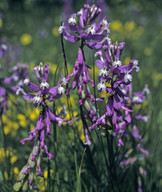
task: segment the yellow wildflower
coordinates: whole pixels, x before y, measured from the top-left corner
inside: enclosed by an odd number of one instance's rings
[[[3,21],[0,17],[0,29],[3,25]]]
[[[18,114],[17,117],[19,120],[24,120],[25,122],[26,118],[23,114]]]
[[[14,174],[18,175],[19,173],[19,169],[16,167],[15,166],[13,170]]]
[[[54,27],[52,30],[52,34],[57,37],[58,36],[60,35],[58,31],[58,27]]]
[[[51,62],[44,62],[49,64],[50,71],[51,73],[55,73],[56,69],[57,69],[57,65]]]
[[[123,25],[121,21],[117,20],[112,22],[111,22],[110,26],[110,30],[118,31],[122,30]]]
[[[78,129],[80,134],[80,138],[83,142],[84,144],[86,141],[86,137],[85,139],[84,131],[81,119],[78,123]]]
[[[32,36],[30,34],[24,33],[20,38],[20,40],[21,44],[25,46],[30,44],[32,41]]]
[[[131,32],[132,31],[135,29],[135,22],[133,21],[129,21],[131,22],[126,22],[124,26],[125,31]]]
[[[8,135],[11,131],[11,127],[9,126],[4,126],[4,131],[5,135]]]
[[[44,173],[44,178],[47,179],[48,175],[48,170],[45,170]],[[50,175],[54,174],[53,173],[53,170],[51,168],[50,170]]]
[[[128,65],[130,61],[130,57],[126,57],[124,60],[124,65]]]
[[[35,127],[35,125],[30,125],[30,131],[32,131]]]
[[[14,164],[17,160],[19,158],[15,155],[12,155],[14,156],[11,156],[10,162],[12,163],[10,164]]]
[[[44,178],[46,179],[48,176],[48,171],[46,169],[44,172]]]
[[[27,123],[26,119],[25,121],[19,121],[19,123],[22,127],[26,127]]]
[[[13,129],[16,130],[20,127],[19,126],[18,123],[14,122],[12,124]]]
[[[153,77],[160,81],[161,79],[162,81],[162,73],[158,73],[154,75],[156,77]]]
[[[34,121],[35,120],[38,118],[40,112],[38,108],[37,108],[32,112],[30,114],[30,119]]]
[[[38,186],[40,192],[42,192],[46,191],[47,182],[44,181],[44,178],[40,178],[38,181],[37,187]]]
[[[19,119],[19,123],[22,127],[26,127],[27,123],[26,118],[23,114],[18,114],[17,117]]]

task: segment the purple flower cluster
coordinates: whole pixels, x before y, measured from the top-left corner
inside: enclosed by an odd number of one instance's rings
[[[73,89],[73,91],[76,87],[78,89],[79,103],[80,106],[84,106],[86,110],[88,119],[92,122],[95,122],[97,118],[96,116],[96,112],[91,108],[90,103],[95,101],[103,101],[103,99],[97,98],[95,99],[93,95],[91,93],[88,84],[90,82],[94,88],[94,82],[95,81],[91,80],[89,73],[89,69],[87,65],[85,63],[83,52],[83,51],[80,47],[78,51],[78,56],[72,73],[66,77],[67,82],[69,82],[72,76],[73,77],[74,77],[70,87],[66,90],[66,94],[68,95],[70,90]],[[82,119],[85,136],[87,145],[90,145],[91,143],[88,137],[88,127],[85,121]],[[80,115],[84,118],[82,115],[82,114]]]
[[[6,84],[11,84],[9,88],[10,91],[15,92],[16,92],[16,91],[19,87],[24,85],[23,81],[24,79],[25,77],[26,79],[27,74],[27,70],[28,66],[27,64],[23,64],[17,63],[17,65],[16,65],[10,69],[11,74],[12,73],[10,77],[7,77],[3,78],[3,83]]]
[[[134,59],[130,60],[129,64],[127,65],[123,65],[121,59],[120,61],[120,56],[124,47],[124,42],[117,44],[118,43],[112,44],[110,38],[108,42],[107,40],[103,45],[103,50],[98,50],[100,51],[96,52],[95,57],[100,57],[98,58],[100,59],[96,60],[96,66],[100,68],[98,77],[99,83],[97,86],[97,88],[99,92],[104,92],[106,91],[109,95],[108,100],[106,106],[106,113],[99,118],[94,125],[91,126],[90,129],[94,129],[95,126],[104,125],[107,121],[110,122],[112,131],[112,135],[117,137],[119,141],[118,147],[119,146],[123,146],[124,144],[120,137],[119,136],[123,129],[124,129],[129,126],[132,120],[131,116],[132,110],[131,106],[127,104],[130,99],[130,95],[124,90],[131,85],[132,81],[132,75],[131,73],[133,69],[136,69],[137,73],[139,70],[138,65],[138,61]]]
[[[21,92],[25,100],[33,102],[35,107],[41,106],[41,111],[35,127],[29,134],[28,138],[23,139],[20,143],[25,144],[26,141],[34,141],[34,146],[27,163],[23,168],[18,182],[23,183],[25,178],[21,175],[29,176],[29,186],[32,186],[33,177],[30,173],[34,173],[34,168],[36,168],[38,175],[42,175],[42,173],[40,165],[42,156],[51,159],[55,157],[48,151],[46,139],[46,135],[52,135],[51,122],[56,122],[60,126],[65,121],[69,126],[73,120],[68,121],[59,117],[62,113],[66,117],[65,106],[59,115],[53,113],[46,102],[50,102],[54,99],[59,99],[65,92],[67,96],[72,90],[77,89],[78,97],[78,102],[80,109],[80,116],[82,121],[85,138],[85,144],[89,146],[91,142],[88,135],[89,131],[94,129],[96,126],[99,130],[103,130],[118,140],[118,147],[124,146],[123,137],[129,136],[138,141],[138,149],[147,156],[150,154],[145,150],[141,146],[143,139],[139,133],[137,127],[134,123],[134,120],[142,120],[146,123],[149,116],[144,116],[140,114],[133,115],[134,105],[142,104],[146,99],[145,94],[149,92],[147,86],[141,91],[132,93],[132,82],[133,78],[132,71],[135,69],[137,73],[139,71],[138,60],[134,59],[130,60],[129,64],[123,65],[120,57],[122,53],[125,43],[112,43],[109,37],[109,24],[106,17],[101,18],[102,13],[100,8],[99,8],[94,5],[85,4],[83,9],[78,12],[71,15],[67,22],[63,22],[59,29],[59,31],[62,37],[71,42],[76,42],[80,40],[80,44],[76,61],[72,73],[65,77],[62,75],[56,87],[50,87],[48,82],[49,66],[47,63],[44,67],[42,64],[34,68],[39,85],[33,83],[27,75],[27,71],[17,73],[18,67],[15,69],[12,76],[3,79],[3,83],[10,83],[20,79],[20,73],[22,78],[25,77],[25,80],[20,82],[16,85],[17,90],[16,93],[18,96]],[[89,72],[91,68],[86,63],[84,51],[85,46],[98,51],[94,54],[96,65],[99,69],[98,82],[97,86],[90,76]],[[90,92],[90,86],[99,92],[106,92],[108,96],[104,112],[99,112],[96,107],[97,105],[97,101],[102,102],[104,98],[97,98]],[[130,164],[136,161],[136,157],[132,157],[120,163],[122,166]],[[21,87],[23,84],[27,85],[32,93],[28,93]],[[0,88],[1,92],[4,93],[4,90]],[[128,128],[132,126],[131,132]]]
[[[0,86],[0,115],[3,115],[1,114],[6,113],[6,111],[8,107],[8,105],[6,95],[6,91],[4,87]]]
[[[146,99],[145,94],[148,94],[149,92],[147,85],[146,85],[144,89],[143,90],[138,92],[134,92],[132,95],[131,103],[129,103],[133,106],[132,107],[135,105],[141,105],[145,100]],[[136,125],[133,125],[132,135],[134,138],[139,140],[137,147],[139,148],[140,152],[144,153],[147,157],[149,154],[149,152],[148,151],[143,149],[141,145],[141,143],[145,142],[144,141],[140,134],[139,133],[138,129]],[[139,114],[132,117],[137,120],[144,120],[142,121],[147,122],[149,117],[149,115],[144,115],[146,116]]]
[[[145,100],[146,99],[145,94],[148,94],[149,92],[149,91],[146,84],[145,88],[141,91],[132,93],[132,88],[130,84],[129,88],[127,87],[124,88],[125,92],[130,95],[129,106],[130,108],[134,108],[134,105],[141,105]],[[139,149],[141,153],[145,153],[143,154],[148,157],[149,153],[147,150],[143,149],[141,145],[144,141],[144,140],[140,134],[139,133],[137,126],[133,123],[132,122],[132,127],[133,127],[131,131],[127,132],[128,134],[126,135],[132,135],[135,140],[136,140],[138,144],[137,143],[137,148]],[[134,157],[127,158],[127,154],[126,156],[125,155],[126,159],[119,164],[122,166],[128,166],[128,165],[133,163],[138,160],[139,160],[136,156]],[[135,114],[137,115],[132,115],[131,119],[142,120],[145,122],[147,122],[149,117],[149,115],[145,115],[145,116],[138,114],[139,115]],[[124,131],[122,131],[123,133],[124,135]],[[130,153],[129,156],[131,155]]]
[[[0,115],[2,115],[4,111],[5,114],[8,107],[7,99],[6,96],[7,96],[6,93],[6,88],[5,90],[4,86],[1,85],[2,84],[1,80],[2,82],[1,78],[0,80]],[[7,46],[5,44],[1,44],[0,51],[0,58],[3,57],[3,56],[5,53],[7,49]],[[0,71],[4,70],[2,69],[0,65]]]
[[[109,34],[109,24],[107,21],[106,17],[105,17],[99,21],[95,22],[99,17],[101,13],[101,9],[95,6],[96,5],[91,6],[85,3],[84,7],[79,12],[72,14],[67,23],[63,23],[59,28],[59,31],[65,39],[71,42],[81,41],[81,45],[78,51],[78,56],[72,73],[66,77],[67,82],[71,81],[71,77],[74,77],[70,87],[66,90],[66,94],[69,94],[69,90],[77,88],[78,90],[79,101],[81,116],[86,142],[85,144],[90,145],[91,143],[88,137],[88,126],[86,121],[87,117],[91,122],[95,122],[97,119],[97,115],[95,109],[92,109],[91,103],[95,101],[102,101],[104,99],[96,98],[91,94],[88,83],[92,83],[91,84],[93,88],[95,85],[93,80],[91,80],[89,73],[90,67],[86,64],[84,52],[84,46],[87,46],[92,49],[98,49],[102,47],[102,43],[105,41]],[[82,106],[84,106],[84,112],[82,107]]]
[[[101,9],[93,5],[85,4],[83,8],[79,12],[72,14],[67,23],[63,23],[59,28],[59,32],[62,34],[65,39],[71,42],[75,42],[81,40],[81,45],[78,51],[78,56],[72,73],[66,77],[68,83],[73,75],[74,79],[70,87],[66,92],[68,95],[69,90],[73,89],[78,88],[79,102],[81,106],[84,104],[85,111],[85,115],[81,115],[81,116],[89,119],[93,125],[89,127],[90,131],[96,127],[105,127],[112,131],[112,136],[117,137],[118,141],[118,146],[124,146],[122,139],[124,133],[131,123],[133,119],[140,119],[147,120],[147,116],[143,116],[139,115],[133,116],[133,104],[138,103],[142,103],[145,99],[144,93],[146,92],[147,87],[141,92],[136,92],[131,95],[132,89],[132,81],[133,77],[132,72],[134,68],[137,72],[139,71],[138,60],[134,59],[130,60],[129,65],[123,65],[123,64],[120,58],[125,44],[124,42],[118,43],[112,43],[109,37],[110,30],[109,29],[109,24],[106,17],[100,18],[101,13],[102,13]],[[91,82],[93,88],[95,85],[89,74],[90,67],[86,63],[84,53],[84,47],[85,45],[92,49],[99,50],[95,53],[96,61],[96,66],[101,69],[99,70],[97,90],[100,92],[104,92],[108,93],[108,99],[106,104],[105,113],[100,116],[95,113],[97,112],[90,107],[91,102],[95,101],[94,97],[91,93],[87,83]],[[82,117],[83,126],[85,133],[85,137],[88,138],[88,129],[85,119],[84,121]],[[141,145],[139,143],[138,148],[142,151]],[[97,101],[102,101],[103,99],[96,98]],[[90,143],[89,139],[87,139],[86,143]]]
[[[31,81],[28,76],[24,81],[24,84],[27,85],[30,90],[34,92],[34,94],[29,94],[25,92],[23,88],[19,87],[16,92],[18,96],[20,92],[23,94],[23,98],[28,101],[32,101],[35,107],[40,106],[42,109],[39,115],[39,117],[37,121],[36,126],[33,130],[29,132],[29,137],[22,140],[20,143],[25,144],[26,141],[34,141],[34,146],[30,157],[29,158],[26,168],[23,170],[23,174],[28,174],[30,169],[34,168],[33,167],[33,162],[34,166],[37,165],[38,175],[42,175],[41,169],[40,166],[41,157],[44,156],[48,156],[49,159],[51,159],[55,156],[48,152],[48,148],[46,142],[46,135],[51,135],[52,133],[50,128],[51,126],[51,122],[57,122],[60,127],[62,123],[63,122],[67,122],[67,120],[65,119],[60,118],[59,115],[54,114],[48,106],[46,101],[50,102],[53,99],[58,99],[65,91],[64,87],[62,86],[66,84],[66,79],[62,76],[57,86],[53,87],[50,87],[48,82],[49,66],[47,63],[44,67],[41,63],[40,66],[38,66],[34,68],[37,79],[38,79],[39,85],[37,85],[31,82]],[[37,162],[35,165],[34,161],[35,162]]]
[[[102,45],[102,41],[105,35],[103,34],[106,33],[106,37],[109,33],[109,28],[108,30],[109,24],[107,21],[106,17],[105,17],[100,21],[97,24],[94,22],[101,13],[101,9],[95,6],[96,5],[90,6],[89,4],[85,4],[84,6],[84,10],[83,7],[79,12],[72,14],[70,18],[69,17],[67,26],[64,22],[59,28],[59,33],[63,35],[65,39],[71,42],[75,42],[81,40],[84,44],[93,49],[97,49],[101,47]]]

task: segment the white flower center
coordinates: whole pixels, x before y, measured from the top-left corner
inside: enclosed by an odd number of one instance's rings
[[[106,26],[108,25],[108,23],[106,19],[103,19],[102,24]]]
[[[60,26],[58,30],[60,34],[62,34],[64,30],[64,26]]]
[[[101,57],[102,53],[101,51],[97,51],[94,56],[96,57],[100,55]]]
[[[135,95],[132,99],[133,102],[142,102],[141,98],[136,95],[136,97]]]
[[[27,85],[28,85],[30,80],[27,78],[24,80],[24,84]]]
[[[74,17],[70,17],[68,21],[69,24],[71,25],[75,25],[76,23],[76,18]]]
[[[100,91],[100,90],[104,92],[106,89],[105,83],[101,82],[103,83],[99,83],[97,86],[98,91]]]
[[[40,88],[44,88],[42,89],[47,88],[48,89],[49,88],[49,84],[45,81],[44,81],[40,84]]]
[[[2,44],[1,47],[3,50],[7,50],[7,46],[4,44]]]
[[[146,123],[147,122],[149,118],[149,115],[145,116],[144,115],[143,119]]]
[[[78,14],[76,15],[82,15],[83,14],[83,10],[82,9],[76,13]]]
[[[127,72],[124,77],[124,82],[128,83],[126,82],[131,81],[132,81],[132,75]]]
[[[41,97],[37,95],[37,97],[36,95],[33,99],[33,103],[39,103],[40,104],[42,100],[41,101]]]
[[[133,63],[133,64],[137,66],[138,64],[138,60],[134,60]]]
[[[103,68],[100,70],[99,71],[99,76],[107,76],[108,74],[107,70]]]
[[[138,61],[139,60],[134,60],[133,63],[136,69],[136,72],[139,72]]]
[[[0,102],[3,102],[4,100],[4,98],[0,96]]]
[[[122,62],[118,60],[119,61],[114,61],[112,64],[115,68],[122,65]]]
[[[21,90],[20,86],[16,91],[16,95],[20,95],[19,94]]]
[[[67,83],[67,81],[65,77],[62,79],[63,84],[66,85]]]
[[[12,77],[14,81],[18,81],[18,79],[19,79],[17,75],[13,75],[13,77]]]
[[[96,33],[94,24],[93,26],[90,26],[87,30],[88,35],[90,33],[93,35]]]
[[[98,7],[94,7],[93,4],[90,9],[90,10],[92,14],[93,10],[94,8],[96,12],[97,8]]]
[[[147,85],[146,85],[144,89],[144,90],[146,93],[147,94],[151,93],[150,92]]]
[[[120,89],[124,95],[128,92],[124,89]]]
[[[107,35],[106,39],[108,42],[108,44],[111,43],[111,40]]]
[[[61,85],[58,89],[58,93],[60,94],[64,94],[65,92],[65,90]]]

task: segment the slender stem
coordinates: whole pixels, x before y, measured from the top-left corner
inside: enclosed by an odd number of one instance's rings
[[[79,175],[80,175],[82,166],[85,153],[87,148],[85,148],[83,152],[83,153],[80,165],[79,171]]]
[[[110,168],[110,177],[113,191],[116,192],[116,188],[118,191],[119,192],[121,191],[118,177],[117,176],[116,168],[116,164],[114,156],[114,149],[113,140],[114,140],[113,136],[109,135],[111,136],[108,135],[108,130],[106,130],[107,141],[108,151],[109,158]],[[112,126],[112,131],[113,129],[113,124],[111,120],[110,121],[110,122]]]
[[[68,75],[68,73],[67,60],[65,51],[63,38],[63,34],[61,34],[61,43],[63,55],[64,61],[64,67],[65,65],[64,72],[64,76],[67,77]],[[70,116],[70,119],[73,115],[73,110],[70,98],[70,94],[68,95],[67,96],[67,103]],[[68,88],[68,82],[66,85],[66,91]]]
[[[98,182],[100,182],[100,178],[97,171],[93,158],[91,151],[89,146],[87,146],[87,150],[86,151],[87,155],[90,160],[91,164],[90,166],[91,170],[95,177]],[[82,105],[80,105],[80,109],[81,119],[82,121],[84,126],[88,129],[88,127],[86,119],[84,114]],[[84,43],[85,43],[83,39],[81,42],[80,49],[82,50],[83,56],[84,62],[85,60],[85,56],[83,48],[84,47]]]
[[[64,74],[66,77],[68,75],[68,71],[67,62],[65,51],[63,39],[63,34],[61,34],[61,43],[63,55],[64,59],[64,63],[65,67]],[[68,87],[68,84],[67,85]]]

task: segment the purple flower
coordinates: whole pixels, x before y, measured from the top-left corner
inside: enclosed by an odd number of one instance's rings
[[[21,65],[19,62],[17,65],[11,68],[11,71],[12,73],[10,77],[7,77],[3,78],[3,83],[8,84],[14,83],[15,85],[10,86],[9,89],[10,91],[15,92],[16,92],[16,91],[19,87],[24,85],[23,80],[23,79],[27,77],[27,71],[28,65],[26,64]]]
[[[75,42],[81,40],[89,47],[93,49],[96,49],[101,48],[102,44],[100,42],[104,37],[103,33],[105,32],[108,36],[109,32],[109,28],[108,30],[109,24],[105,16],[98,24],[94,23],[94,22],[101,12],[101,9],[93,5],[94,6],[91,6],[87,4],[85,4],[84,7],[84,9],[82,9],[78,12],[71,15],[72,16],[68,19],[68,23],[66,26],[64,22],[59,28],[59,33],[63,34],[64,38],[69,41],[71,42]]]
[[[149,152],[141,147],[141,144],[138,144],[137,146],[141,152],[145,154],[147,157],[149,154]]]
[[[37,85],[31,82],[31,81],[27,76],[25,80],[24,79],[24,84],[27,85],[30,90],[35,92],[35,94],[30,94],[26,93],[23,89],[19,87],[17,90],[17,95],[21,92],[23,95],[24,99],[28,101],[32,101],[35,107],[39,106],[43,107],[39,115],[39,117],[37,121],[36,126],[33,130],[29,132],[29,136],[21,141],[19,142],[24,145],[26,141],[33,141],[34,145],[33,150],[28,160],[27,166],[25,170],[24,169],[23,174],[29,174],[30,170],[34,168],[36,166],[38,171],[38,175],[42,175],[42,173],[40,165],[41,157],[48,157],[48,159],[52,159],[55,157],[50,153],[48,152],[48,148],[46,142],[46,135],[51,135],[52,133],[50,126],[51,128],[51,122],[56,122],[60,127],[63,121],[68,123],[68,120],[64,119],[61,118],[60,115],[65,114],[65,105],[61,113],[57,115],[53,113],[47,104],[47,101],[51,101],[53,98],[56,99],[60,97],[60,96],[65,92],[61,90],[64,89],[62,85],[66,83],[66,79],[62,75],[61,79],[56,87],[52,87],[50,88],[48,81],[49,66],[47,63],[44,67],[41,63],[41,65],[34,68],[37,79],[38,79],[39,85]]]
[[[3,57],[3,56],[5,53],[7,49],[7,46],[5,44],[1,44],[0,51],[0,58]]]
[[[6,113],[6,111],[8,108],[7,98],[6,95],[6,91],[4,87],[0,86],[0,116],[3,112]]]

